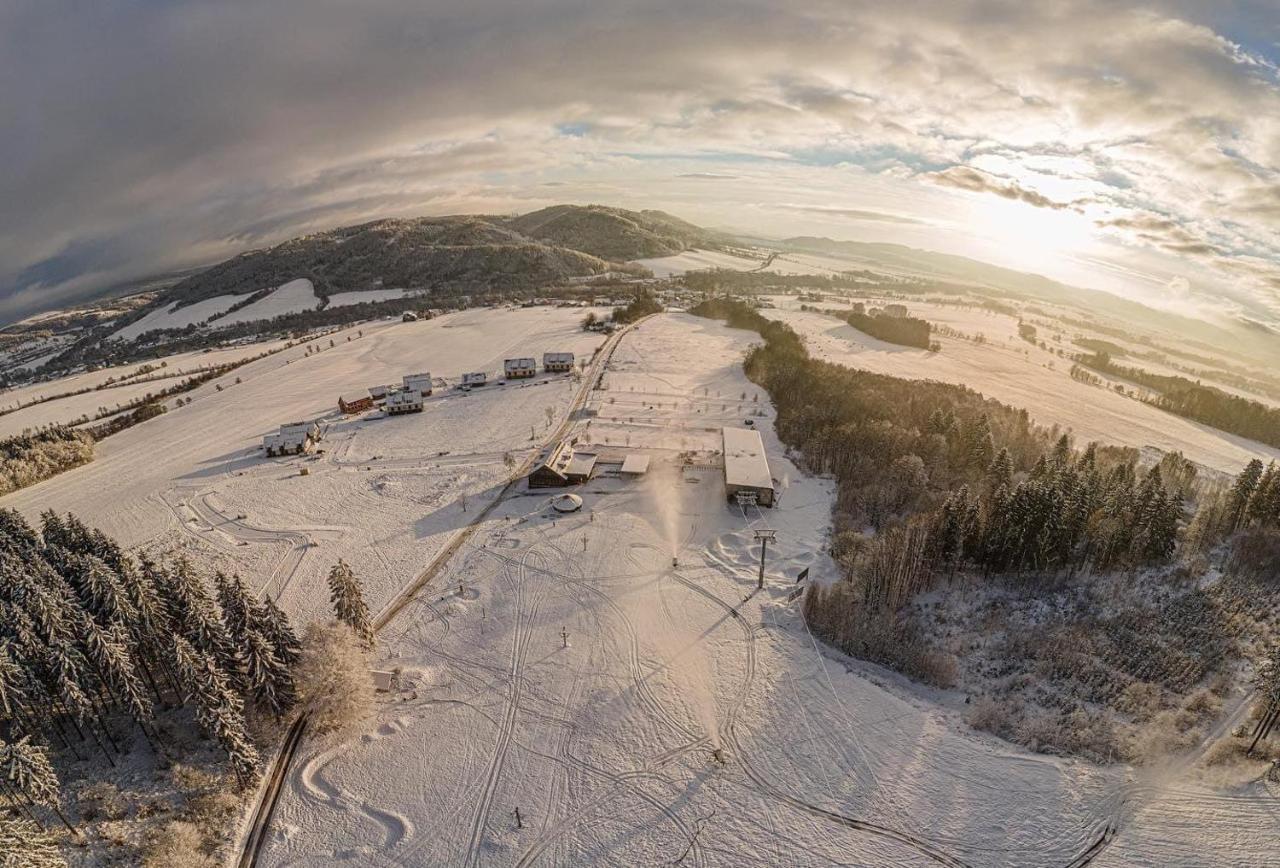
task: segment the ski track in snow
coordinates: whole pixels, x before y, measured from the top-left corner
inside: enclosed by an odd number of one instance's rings
[[[1120,865],[1157,853],[1161,865],[1222,860],[1265,865],[1278,820],[1264,786],[1215,792],[1174,770],[1163,781],[1036,755],[969,731],[939,696],[820,645],[786,597],[800,568],[827,582],[837,573],[823,549],[834,488],[792,467],[772,428],[772,407],[741,372],[741,354],[757,337],[680,314],[653,318],[625,336],[573,432],[606,463],[632,450],[647,451],[657,469],[679,451],[718,449],[718,427],[751,418],[762,432],[780,488],[779,508],[745,510],[724,503],[713,463],[701,456],[656,500],[645,484],[603,475],[582,487],[584,511],[567,517],[548,511],[548,493],[517,489],[381,633],[379,668],[402,667],[412,687],[382,700],[367,733],[339,744],[305,742],[287,779],[261,864],[495,865],[644,864],[723,865]],[[587,355],[601,340],[577,329],[580,311],[467,311],[424,323],[374,323],[343,331],[316,354],[299,347],[241,368],[242,384],[196,389],[193,403],[107,440],[99,460],[5,499],[31,516],[46,508],[69,509],[138,547],[180,528],[196,546],[258,566],[252,577],[296,617],[326,616],[323,573],[338,555],[353,562],[374,611],[386,605],[471,517],[457,503],[464,491],[478,510],[502,488],[504,453],[522,460],[547,429],[544,410],[566,414],[575,389],[567,377],[433,396],[422,415],[340,418],[330,408],[338,392],[428,368],[437,376],[498,368],[503,357],[567,346]],[[330,421],[324,457],[265,461],[255,449],[263,431],[286,420],[324,415]],[[754,526],[777,528],[764,591],[756,591]],[[714,744],[725,747],[724,767],[708,759]]]

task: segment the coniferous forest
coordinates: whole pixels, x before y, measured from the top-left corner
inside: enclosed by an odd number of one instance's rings
[[[239,789],[253,784],[259,775],[260,757],[245,724],[250,713],[277,720],[295,704],[296,692],[290,666],[298,660],[302,648],[285,614],[269,599],[258,599],[236,576],[215,575],[212,591],[184,559],[163,563],[128,556],[113,540],[69,515],[43,514],[40,529],[32,528],[13,510],[0,510],[0,669],[0,798],[19,809],[20,818],[0,820],[0,839],[22,840],[24,864],[61,864],[44,831],[51,819],[78,834],[63,810],[64,796],[51,757],[73,762],[105,761],[109,767],[128,762],[129,751],[150,751],[162,766],[175,762],[189,725],[216,746]]]
[[[712,298],[691,311],[760,333],[766,340],[748,353],[744,365],[748,376],[768,391],[777,410],[776,431],[808,472],[830,475],[838,482],[831,551],[848,581],[808,590],[803,611],[815,632],[851,655],[896,668],[918,679],[947,687],[957,679],[957,659],[928,641],[904,614],[921,594],[963,579],[1049,598],[1097,574],[1132,575],[1144,569],[1170,570],[1180,557],[1200,557],[1228,539],[1252,571],[1272,563],[1270,574],[1255,577],[1269,586],[1280,579],[1280,469],[1254,461],[1223,491],[1198,478],[1197,467],[1175,452],[1144,463],[1136,450],[1090,444],[1078,450],[1065,434],[1033,425],[1027,414],[960,386],[884,376],[811,359],[795,332],[738,301]],[[1186,594],[1100,621],[1083,608],[1074,619],[1076,663],[1063,669],[1040,657],[1034,642],[1019,652],[1011,637],[1005,653],[1020,654],[1053,678],[1068,697],[1095,705],[1122,704],[1135,684],[1155,684],[1166,698],[1187,694],[1243,647],[1237,643],[1251,619],[1263,618],[1269,591],[1255,592],[1237,583],[1250,580],[1243,566],[1213,590]],[[1051,745],[1053,735],[1029,740]],[[1162,638],[1152,626],[1173,631]],[[1097,750],[1074,750],[1099,758]]]

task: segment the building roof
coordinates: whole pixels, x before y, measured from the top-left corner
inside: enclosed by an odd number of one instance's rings
[[[309,434],[313,436],[318,433],[318,423],[314,421],[300,421],[282,424],[279,429],[281,434],[287,434],[300,433]]]
[[[571,352],[547,352],[543,354],[544,363],[548,361],[554,362],[573,361],[575,355]]]
[[[637,454],[630,454],[625,458],[621,467],[621,472],[625,474],[633,474],[637,475],[644,474],[648,470],[650,459],[649,455]]]
[[[564,471],[567,476],[581,475],[585,476],[590,474],[597,461],[597,456],[595,453],[573,452]]]
[[[726,427],[722,429],[724,452],[725,480],[728,485],[756,488],[774,488],[761,435],[757,430]]]
[[[422,403],[422,395],[420,391],[416,389],[405,389],[393,392],[389,394],[387,400],[388,404],[415,403]]]
[[[340,397],[340,401],[345,404],[352,404],[364,401],[372,401],[372,395],[366,390],[365,390],[345,394]]]
[[[504,360],[504,365],[507,367],[517,367],[536,366],[536,359],[529,357],[523,357],[521,358],[512,358]]]
[[[487,378],[486,372],[469,372],[462,375],[462,380],[465,382],[474,381],[478,379],[483,380]]]
[[[417,373],[407,374],[403,376],[402,381],[406,386],[413,381],[418,381],[425,380],[430,381],[432,378],[430,372]]]

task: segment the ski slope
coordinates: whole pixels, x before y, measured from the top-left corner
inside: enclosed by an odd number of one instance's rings
[[[833,495],[829,482],[807,478],[788,462],[771,429],[772,410],[741,372],[740,357],[754,336],[676,314],[651,319],[624,337],[576,430],[610,464],[639,449],[652,457],[647,479],[626,480],[605,474],[577,490],[586,500],[583,512],[565,517],[548,509],[551,492],[520,492],[492,512],[447,570],[381,631],[383,666],[402,668],[408,687],[383,701],[364,734],[346,741],[308,741],[295,759],[261,865],[653,865],[681,863],[707,865],[1065,865],[1104,835],[1123,773],[1031,755],[968,732],[958,720],[953,697],[925,696],[881,670],[831,654],[812,638],[787,595],[805,566],[817,581],[835,580],[834,566],[820,554]],[[730,508],[706,451],[718,442],[718,427],[752,408],[782,491],[777,510]],[[756,592],[754,527],[776,528],[765,590]],[[677,454],[702,450],[705,457],[680,470]]]
[[[320,300],[315,294],[312,282],[306,279],[295,279],[280,286],[263,298],[240,309],[215,319],[211,324],[216,328],[222,328],[242,323],[263,320],[268,320],[281,315],[315,309],[320,304]]]
[[[567,517],[549,510],[550,492],[518,489],[494,508],[445,568],[381,630],[378,666],[402,669],[407,688],[382,698],[365,731],[345,741],[306,740],[288,774],[261,865],[1030,865],[1122,865],[1269,864],[1278,824],[1265,785],[1220,791],[1177,770],[1159,779],[1128,769],[1034,755],[966,728],[964,696],[919,688],[889,672],[830,651],[810,636],[789,594],[805,567],[812,582],[839,580],[824,550],[834,492],[831,482],[806,476],[789,462],[773,431],[770,402],[741,371],[741,357],[758,336],[686,315],[660,315],[623,335],[584,411],[570,417],[579,448],[597,451],[603,472],[579,490],[585,509]],[[469,310],[425,322],[364,324],[323,339],[254,362],[191,393],[194,402],[104,441],[96,461],[0,500],[34,519],[42,509],[70,510],[133,546],[179,546],[200,569],[236,569],[303,623],[328,616],[324,574],[342,556],[363,580],[370,609],[379,613],[497,496],[509,475],[505,456],[521,461],[566,418],[580,384],[567,374],[464,393],[446,387],[461,371],[498,370],[504,357],[567,349],[588,358],[603,338],[579,330],[580,309]],[[761,510],[726,504],[714,455],[721,426],[749,421],[762,432],[780,495],[778,509]],[[420,415],[340,417],[332,408],[337,394],[420,370],[445,378]],[[324,417],[323,456],[267,460],[258,449],[261,436],[283,421]],[[611,469],[637,451],[652,459],[645,478],[624,480]],[[774,528],[763,591],[755,589],[760,527]]]
[[[193,325],[199,325],[211,318],[225,311],[246,296],[225,295],[203,300],[180,308],[177,302],[170,306],[153,310],[138,320],[112,333],[111,339],[123,341],[132,341],[146,332],[158,329],[178,329]]]

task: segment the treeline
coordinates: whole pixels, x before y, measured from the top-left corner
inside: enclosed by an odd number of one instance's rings
[[[82,835],[66,810],[57,767],[98,754],[112,767],[130,750],[134,731],[155,755],[157,769],[189,762],[190,736],[198,730],[224,757],[238,789],[246,789],[259,775],[260,757],[248,724],[261,740],[274,737],[264,721],[277,722],[296,706],[316,733],[350,728],[368,716],[373,690],[368,671],[374,632],[359,580],[341,560],[328,575],[336,622],[309,624],[301,642],[286,616],[269,597],[258,597],[237,577],[216,573],[210,587],[182,557],[166,562],[128,556],[114,540],[70,515],[43,512],[38,531],[13,510],[0,509],[0,708],[0,844],[3,864],[63,865],[55,839],[45,832],[44,810],[57,817],[73,835]],[[211,836],[221,841],[227,829],[197,830],[182,815],[152,835],[144,865],[204,864]],[[81,819],[91,820],[82,789],[76,799]]]
[[[1151,469],[1141,470],[1136,450],[1091,445],[1082,452],[1074,450],[1066,437],[1032,425],[1026,412],[986,398],[966,387],[888,377],[813,360],[793,331],[736,302],[720,299],[699,305],[693,312],[759,331],[766,341],[749,352],[744,366],[749,377],[768,391],[777,410],[776,430],[809,471],[833,475],[838,484],[832,552],[850,581],[842,587],[810,590],[805,612],[817,631],[852,654],[902,667],[915,676],[937,681],[946,679],[928,660],[897,656],[912,644],[893,614],[905,603],[962,568],[975,568],[988,575],[1033,576],[1052,570],[1067,574],[1085,567],[1132,568],[1169,559],[1175,547],[1186,493],[1195,477],[1194,466],[1175,453]]]
[[[613,321],[622,324],[630,323],[647,316],[661,312],[663,307],[648,289],[637,292],[630,303],[624,307],[615,309],[612,314]]]
[[[867,312],[864,305],[860,303],[854,306],[854,310],[846,317],[846,321],[853,327],[873,337],[887,342],[926,349],[931,349],[930,335],[932,326],[928,321],[908,316],[896,317],[875,309]]]
[[[164,564],[145,559],[135,563],[114,540],[70,517],[45,512],[39,533],[13,511],[0,509],[0,563],[6,580],[0,587],[0,694],[5,715],[0,727],[1,750],[9,752],[7,791],[36,821],[35,807],[47,808],[62,817],[59,784],[47,753],[55,745],[77,759],[96,749],[113,767],[122,753],[124,726],[133,726],[156,753],[165,750],[154,722],[158,707],[189,706],[200,729],[222,749],[241,788],[256,780],[260,757],[245,729],[246,705],[278,718],[296,701],[290,665],[298,661],[301,647],[285,615],[268,599],[258,600],[236,577],[216,576],[217,601],[184,559]]]
[[[1148,401],[1159,408],[1230,433],[1240,435],[1274,447],[1280,447],[1280,408],[1272,408],[1260,402],[1239,396],[1177,376],[1160,375],[1114,363],[1106,352],[1079,356],[1079,363],[1109,375],[1126,379],[1157,392],[1157,396]]]
[[[94,439],[90,434],[59,425],[33,433],[25,433],[0,440],[0,496],[31,485],[91,461],[94,454]]]

